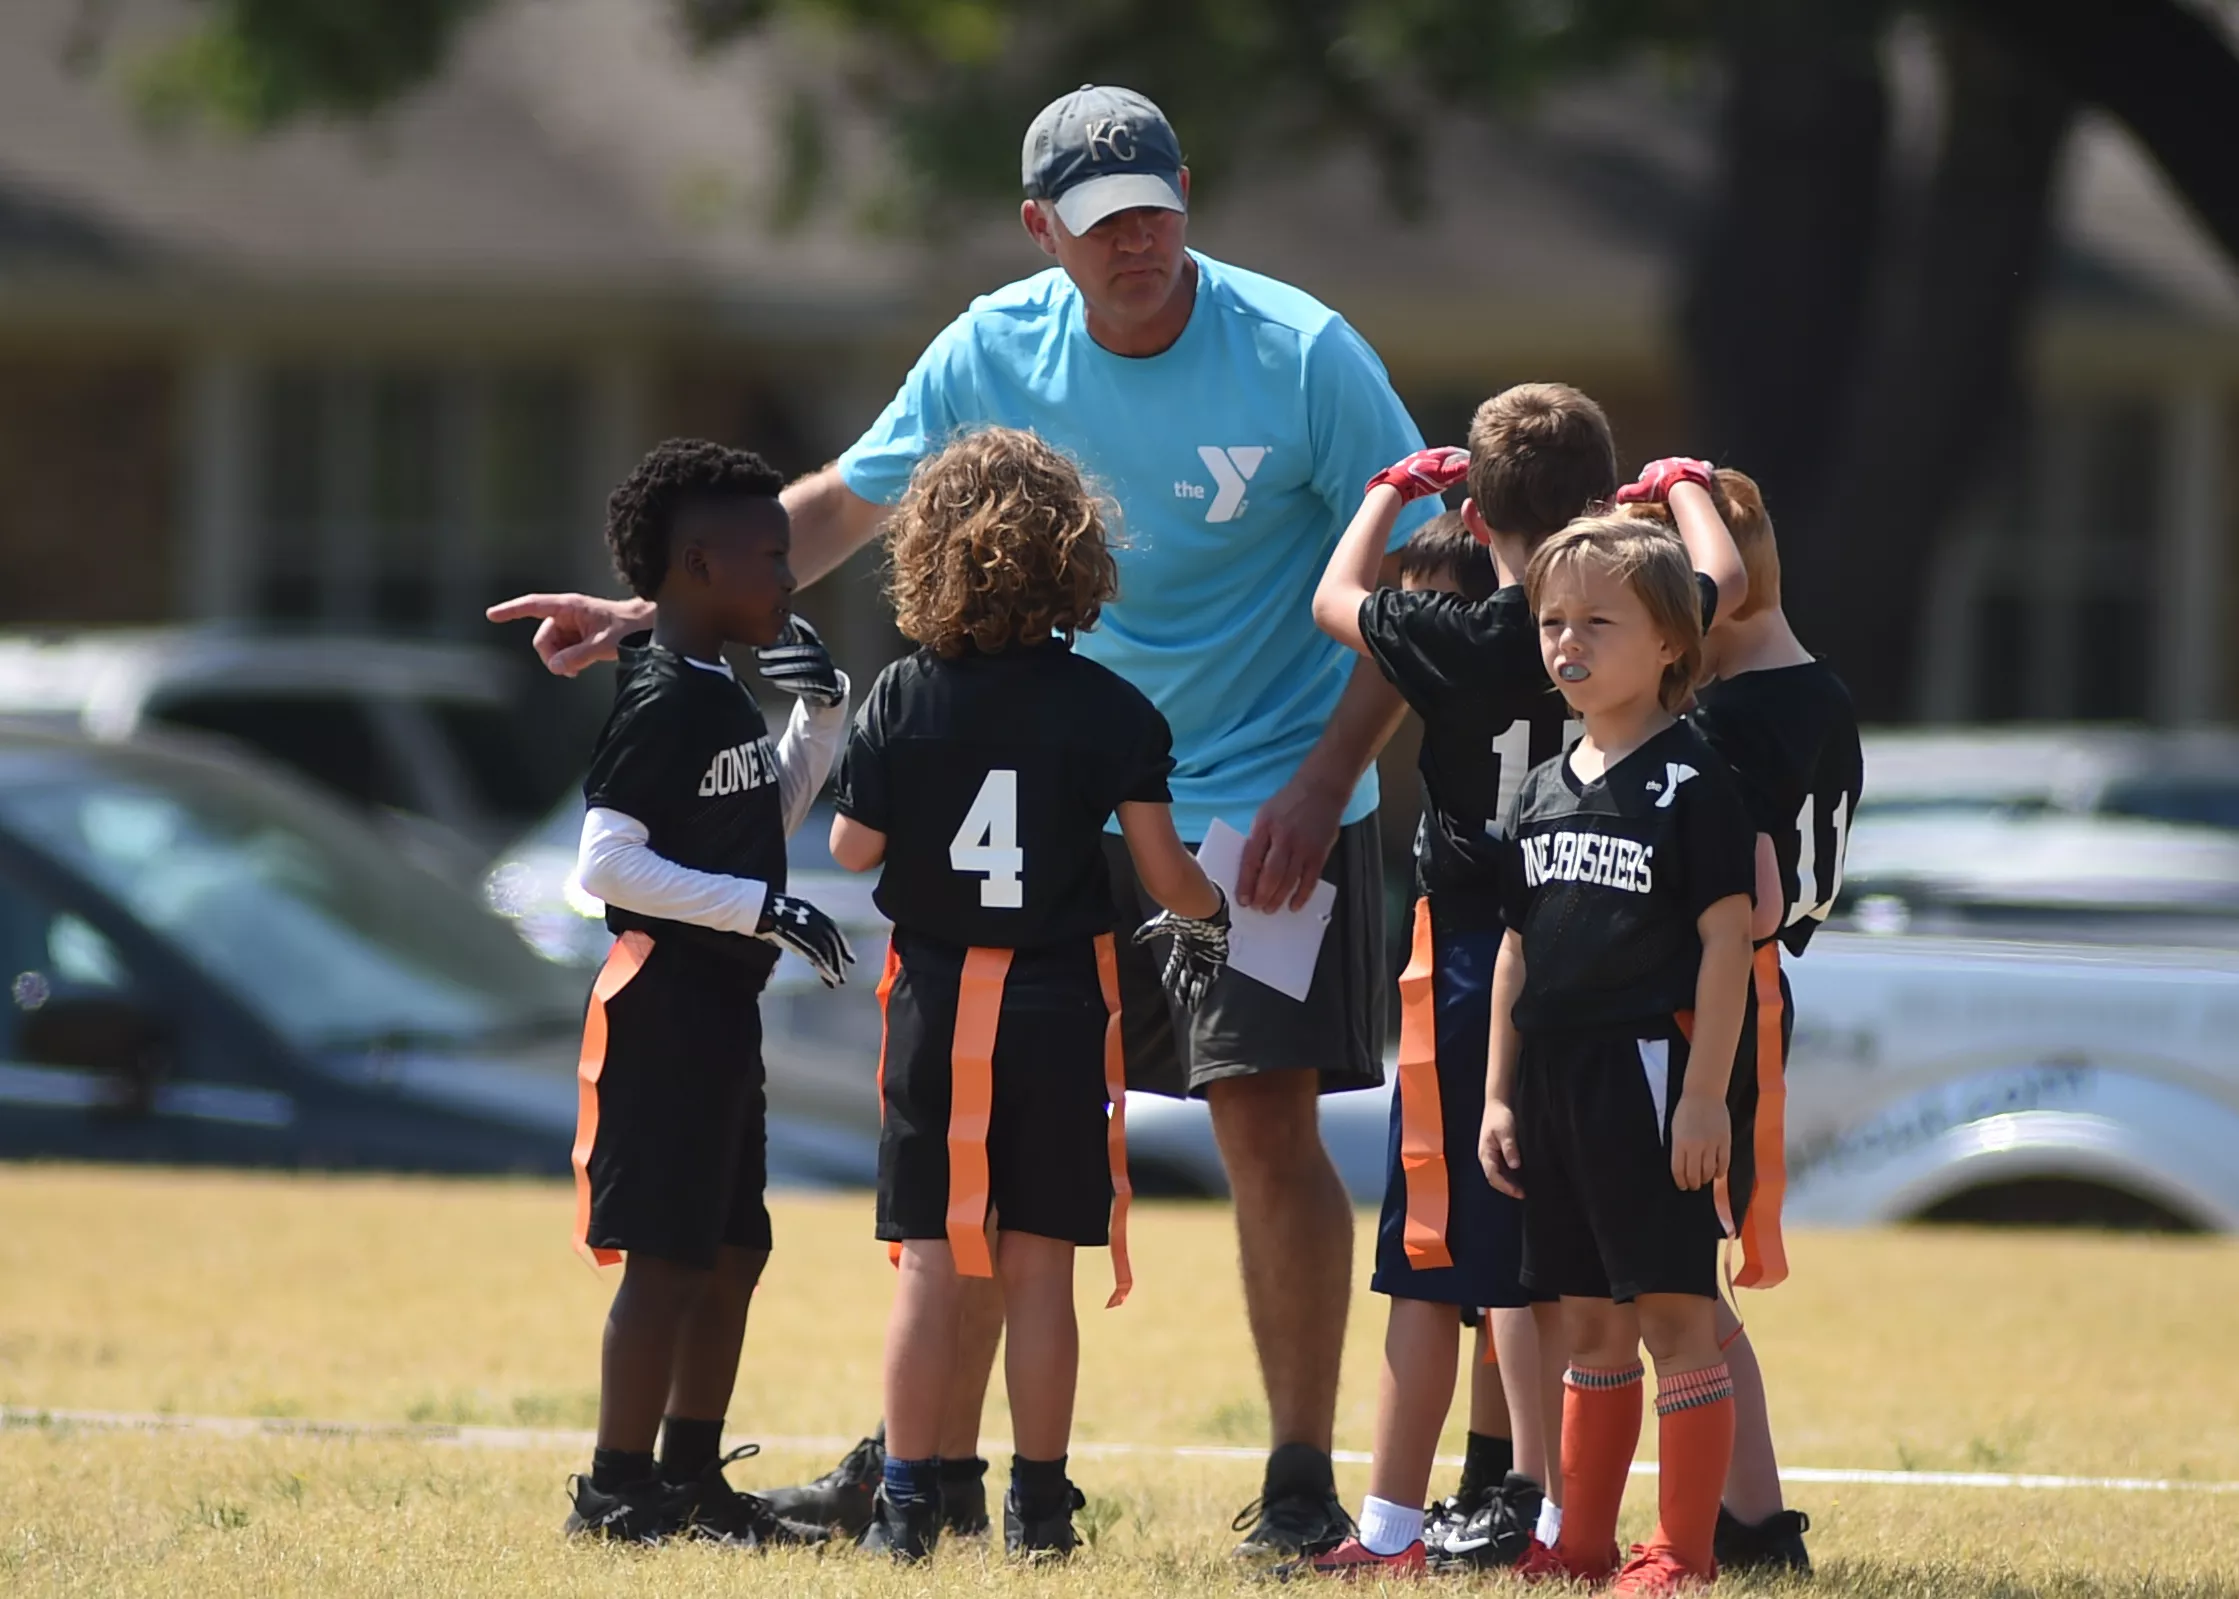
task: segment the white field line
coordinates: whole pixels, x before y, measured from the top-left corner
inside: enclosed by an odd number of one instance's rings
[[[467,1425],[348,1422],[0,1406],[0,1431],[54,1428],[160,1433],[171,1432],[230,1438],[296,1438],[346,1440],[389,1440],[477,1449],[589,1451],[594,1436],[584,1431]],[[1785,1482],[1910,1487],[2239,1494],[2239,1481],[2223,1481],[1785,1466],[1781,1471]],[[1261,1462],[1265,1450],[1243,1447],[1081,1442],[1070,1453],[1083,1458],[1155,1457]],[[851,1447],[857,1440],[836,1436],[775,1437],[763,1440],[767,1447],[811,1453],[834,1453]],[[1340,1450],[1332,1456],[1337,1463],[1367,1465],[1371,1458],[1366,1452]],[[1658,1468],[1653,1461],[1634,1463],[1633,1474],[1653,1477]],[[1441,1457],[1438,1464],[1458,1467],[1461,1457]],[[1000,1451],[1007,1441],[991,1438],[985,1444]]]

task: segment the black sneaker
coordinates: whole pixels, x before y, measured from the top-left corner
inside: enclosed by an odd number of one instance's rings
[[[1075,1512],[1086,1508],[1086,1496],[1068,1481],[1063,1509],[1050,1514],[1029,1519],[1022,1512],[1015,1488],[1006,1493],[1004,1501],[1004,1535],[1006,1551],[1013,1557],[1036,1562],[1061,1562],[1068,1559],[1080,1542],[1072,1520]]]
[[[1454,1494],[1426,1509],[1422,1538],[1430,1558],[1435,1561],[1453,1537],[1459,1535],[1476,1515],[1490,1503],[1494,1493],[1490,1487],[1478,1488],[1464,1483]]]
[[[872,1517],[856,1541],[858,1548],[870,1554],[887,1556],[899,1562],[914,1563],[929,1558],[940,1540],[942,1515],[938,1501],[929,1500],[898,1507],[887,1496],[883,1486],[875,1493]]]
[[[1810,1528],[1809,1516],[1798,1510],[1784,1510],[1754,1525],[1741,1522],[1721,1505],[1714,1537],[1714,1560],[1720,1571],[1791,1572],[1808,1576],[1812,1565],[1802,1537]]]
[[[1533,1539],[1544,1495],[1539,1483],[1519,1473],[1510,1472],[1464,1526],[1450,1536],[1443,1546],[1432,1545],[1427,1549],[1433,1568],[1444,1571],[1505,1569],[1519,1562]]]
[[[984,1458],[974,1457],[966,1460],[942,1460],[939,1470],[939,1489],[944,1532],[951,1535],[967,1537],[985,1536],[990,1530],[990,1517],[984,1478],[989,1464]]]
[[[689,1490],[681,1490],[656,1476],[609,1491],[597,1488],[587,1474],[569,1478],[571,1509],[562,1527],[567,1536],[649,1544],[658,1543],[682,1530],[688,1520]]]
[[[710,1464],[695,1481],[674,1486],[682,1507],[682,1533],[688,1537],[748,1548],[826,1543],[832,1534],[823,1526],[795,1522],[776,1513],[766,1499],[732,1489],[723,1473],[729,1464],[758,1455],[760,1446],[746,1443]]]
[[[1234,1518],[1232,1529],[1246,1535],[1232,1552],[1239,1561],[1278,1564],[1300,1561],[1330,1551],[1357,1530],[1336,1494],[1328,1456],[1310,1446],[1293,1444],[1279,1447],[1269,1458],[1262,1494]]]
[[[772,1490],[760,1497],[774,1514],[793,1524],[829,1528],[849,1538],[859,1537],[872,1520],[874,1497],[884,1470],[883,1428],[879,1434],[861,1440],[833,1469],[809,1484]]]

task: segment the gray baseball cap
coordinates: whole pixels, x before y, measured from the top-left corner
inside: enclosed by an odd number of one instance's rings
[[[1147,207],[1187,212],[1180,176],[1183,163],[1175,133],[1161,110],[1146,97],[1125,88],[1085,85],[1047,105],[1027,130],[1022,157],[1022,175],[1026,197],[1051,201],[1068,232],[1079,236],[1116,211]]]

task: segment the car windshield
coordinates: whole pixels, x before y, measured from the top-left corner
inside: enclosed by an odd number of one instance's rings
[[[0,787],[0,822],[82,874],[288,1038],[304,1047],[494,1044],[571,1027],[582,1003],[577,980],[539,960],[460,888],[399,858],[367,830],[323,802],[265,779],[200,760],[74,750],[21,752],[9,760]]]

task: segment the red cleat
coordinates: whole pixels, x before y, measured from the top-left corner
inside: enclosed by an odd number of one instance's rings
[[[1632,1557],[1619,1572],[1612,1593],[1632,1599],[1662,1599],[1707,1588],[1716,1576],[1715,1568],[1705,1571],[1690,1566],[1668,1545],[1658,1543],[1647,1546],[1633,1545]]]
[[[1618,1569],[1619,1557],[1616,1547],[1611,1545],[1607,1560],[1595,1566],[1574,1565],[1555,1549],[1541,1542],[1535,1537],[1513,1573],[1526,1583],[1565,1582],[1599,1586],[1607,1582]]]
[[[1428,1567],[1425,1545],[1418,1539],[1396,1555],[1380,1555],[1372,1552],[1356,1537],[1349,1537],[1336,1547],[1305,1562],[1298,1569],[1301,1573],[1346,1580],[1399,1578],[1406,1579],[1427,1577]]]

